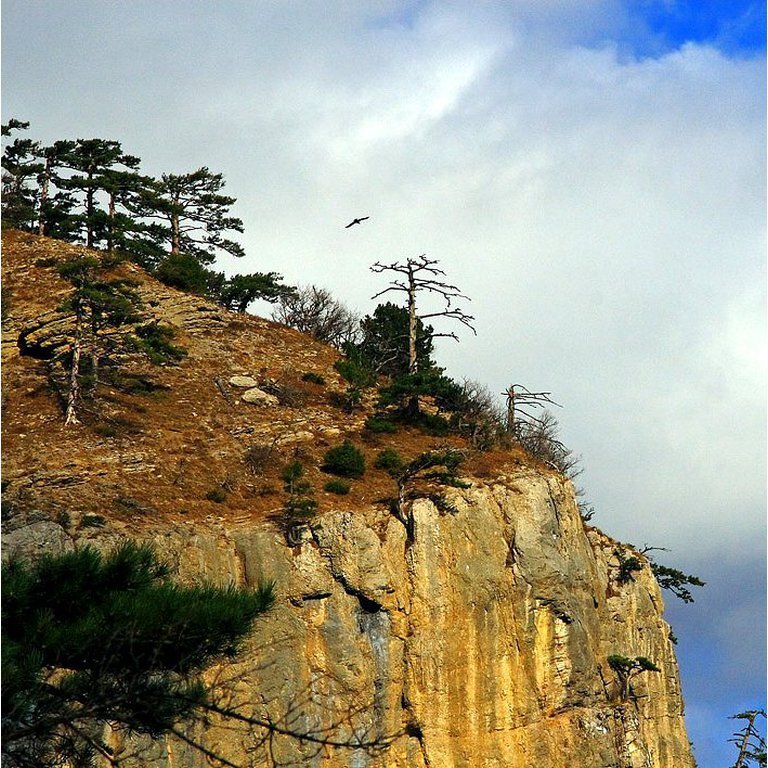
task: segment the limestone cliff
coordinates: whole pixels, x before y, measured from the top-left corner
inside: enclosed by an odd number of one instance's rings
[[[319,371],[336,387],[330,351],[262,320],[234,318],[148,283],[143,288],[156,310],[168,296],[191,359],[163,375],[171,394],[141,407],[112,393],[111,408],[132,409],[137,423],[128,435],[100,435],[87,428],[64,430],[56,402],[41,382],[44,362],[13,343],[25,329],[42,343],[66,331],[54,317],[48,329],[22,268],[47,241],[11,241],[17,295],[29,301],[15,305],[4,335],[4,475],[9,501],[5,516],[4,553],[66,549],[88,540],[103,548],[125,535],[152,541],[184,581],[250,584],[274,578],[278,591],[277,605],[260,620],[238,664],[211,671],[211,681],[237,711],[292,731],[320,735],[332,741],[392,740],[386,751],[321,747],[230,720],[194,725],[189,735],[236,765],[297,765],[360,768],[380,766],[427,768],[689,768],[693,765],[684,725],[678,669],[658,587],[647,566],[621,584],[613,540],[581,521],[570,481],[517,455],[480,457],[466,465],[467,488],[447,491],[452,511],[439,510],[427,497],[413,502],[411,532],[379,502],[387,478],[371,473],[346,497],[323,496],[320,514],[302,531],[300,543],[290,548],[269,515],[281,502],[267,482],[259,484],[241,467],[244,441],[266,436],[306,457],[343,434],[359,434],[361,414],[349,420],[308,391],[299,416],[292,405],[255,406],[238,400],[225,385],[232,374],[277,375],[286,365]],[[188,768],[211,765],[202,753],[176,739],[145,744],[126,765]],[[634,676],[629,697],[622,696],[607,657],[613,654],[651,659],[660,670]],[[205,499],[203,491],[224,476],[229,497],[222,506]],[[210,318],[198,328],[185,322],[190,316]],[[400,436],[415,451],[421,436]]]

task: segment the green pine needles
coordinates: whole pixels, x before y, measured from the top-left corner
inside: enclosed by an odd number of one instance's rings
[[[217,660],[234,657],[256,618],[274,603],[274,584],[264,583],[255,590],[232,587],[182,586],[170,581],[168,567],[159,561],[151,547],[127,542],[105,555],[89,546],[61,555],[45,555],[33,565],[16,559],[3,566],[2,617],[2,764],[15,768],[51,768],[65,763],[90,767],[96,755],[108,752],[98,735],[107,721],[115,728],[156,737],[174,729],[176,723],[192,716],[208,702],[208,690],[199,674]]]

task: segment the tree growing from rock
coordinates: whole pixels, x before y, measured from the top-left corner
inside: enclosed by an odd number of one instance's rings
[[[638,675],[645,672],[660,672],[660,670],[652,661],[645,657],[639,656],[632,658],[618,654],[612,654],[607,659],[609,665],[616,675],[619,688],[619,697],[621,701],[627,701],[632,693],[630,681]]]
[[[457,473],[465,458],[464,452],[451,448],[445,448],[424,452],[406,464],[402,460],[381,462],[382,466],[397,484],[398,495],[391,503],[391,508],[396,518],[402,522],[410,538],[414,535],[412,512],[412,502],[418,498],[428,498],[443,512],[456,513],[456,508],[436,488],[447,487],[468,488],[468,484],[460,479]]]

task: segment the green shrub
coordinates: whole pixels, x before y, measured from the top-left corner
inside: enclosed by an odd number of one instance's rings
[[[437,414],[420,413],[414,421],[414,425],[430,435],[437,436],[446,436],[451,430],[450,424],[447,419]]]
[[[205,268],[193,255],[185,254],[173,254],[165,257],[154,271],[154,276],[162,282],[167,285],[189,293],[204,295],[209,292],[211,285],[217,274]]]
[[[642,570],[643,566],[640,560],[635,555],[626,556],[624,551],[616,547],[612,552],[618,561],[618,571],[616,579],[619,584],[625,584],[634,580],[632,573]]]
[[[400,454],[395,449],[387,448],[378,454],[374,464],[375,468],[384,470],[390,473],[397,473],[404,465],[404,461]]]
[[[341,480],[336,479],[328,481],[323,488],[328,492],[340,495],[347,495],[350,490],[350,484]]]
[[[355,387],[364,388],[373,386],[376,382],[376,373],[367,365],[365,360],[358,354],[351,352],[349,356],[335,363],[334,367],[341,376],[350,384]]]
[[[325,385],[325,379],[320,375],[316,373],[312,372],[308,372],[302,375],[302,379],[303,381],[320,385]]]
[[[284,489],[290,494],[300,494],[307,493],[310,487],[308,483],[302,479],[304,474],[304,470],[303,466],[299,460],[295,460],[284,467],[280,477],[284,483]]]
[[[227,493],[220,486],[209,491],[206,495],[206,499],[217,504],[225,502],[227,498]]]
[[[313,517],[317,509],[317,501],[313,498],[309,496],[299,495],[290,495],[285,506],[286,523],[290,525],[307,521]]]
[[[187,355],[186,350],[171,343],[171,339],[175,336],[175,330],[169,326],[152,323],[136,328],[137,337],[135,344],[139,350],[143,352],[153,364],[159,365],[168,362],[177,362]]]
[[[364,426],[365,429],[373,433],[380,434],[388,434],[395,433],[398,428],[395,423],[385,418],[373,416],[367,419]]]
[[[322,468],[324,471],[344,477],[361,477],[365,471],[365,461],[362,452],[352,444],[349,440],[345,440],[343,444],[331,449],[325,454],[324,461]]]

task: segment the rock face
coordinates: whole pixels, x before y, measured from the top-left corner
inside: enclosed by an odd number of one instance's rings
[[[290,550],[274,528],[178,527],[151,535],[162,554],[175,563],[182,578],[254,584],[265,578],[277,581],[279,601],[270,613],[257,622],[254,638],[241,663],[218,672],[242,712],[299,731],[319,733],[338,741],[399,736],[381,755],[353,749],[316,750],[289,737],[276,736],[271,747],[279,765],[510,768],[688,768],[693,766],[683,720],[678,670],[657,584],[646,565],[629,584],[617,584],[616,544],[595,529],[585,529],[576,509],[571,484],[557,476],[525,470],[451,494],[457,514],[443,514],[427,499],[414,502],[412,539],[401,523],[382,510],[329,513],[317,519],[300,545]],[[263,733],[232,722],[193,733],[205,746],[239,765],[269,765],[266,748],[253,750]],[[206,759],[186,744],[155,744],[132,765],[203,767]],[[608,655],[646,656],[661,669],[632,678],[632,697],[622,702]]]

